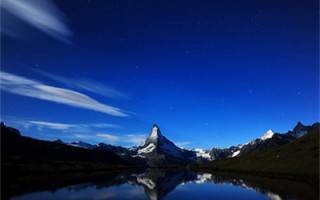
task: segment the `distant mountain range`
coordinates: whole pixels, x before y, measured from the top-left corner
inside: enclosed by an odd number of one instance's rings
[[[313,185],[318,189],[319,187],[319,146],[320,126],[318,123],[311,126],[304,126],[300,123],[295,127],[294,131],[291,131],[286,134],[273,134],[273,136],[265,141],[261,139],[255,140],[245,150],[243,146],[240,151],[247,150],[235,157],[215,160],[210,162],[199,164],[193,164],[189,166],[189,169],[205,172],[215,172],[220,171],[227,172],[248,173],[256,175],[280,177],[305,181]],[[283,145],[286,141],[288,143]],[[291,139],[297,137],[297,139]],[[290,142],[287,140],[293,140]]]
[[[288,143],[294,140],[303,136],[307,133],[312,129],[320,125],[318,124],[320,123],[316,123],[311,126],[306,126],[304,125],[300,122],[299,121],[295,127],[294,127],[292,131],[288,131],[288,132],[284,134],[276,133],[271,130],[268,131],[259,138],[251,141],[247,143],[238,145],[237,146],[233,146],[229,148],[220,149],[214,148],[210,151],[211,158],[212,160],[239,156],[245,155],[265,149],[267,149],[280,146]]]
[[[227,148],[213,148],[210,150],[206,150],[198,148],[190,150],[178,147],[171,141],[161,134],[159,127],[155,124],[152,128],[150,133],[143,146],[131,148],[127,148],[100,143],[97,145],[93,145],[79,141],[71,143],[68,145],[84,148],[92,149],[109,150],[121,157],[132,162],[134,159],[141,158],[140,163],[144,162],[149,166],[185,165],[192,163],[202,163],[213,160],[239,156],[266,149],[283,145],[304,135],[315,126],[320,124],[316,123],[311,126],[305,126],[299,121],[296,126],[290,131],[284,134],[276,133],[271,130],[268,131],[259,138],[250,141],[250,142]]]
[[[77,162],[83,162],[92,163],[90,162],[101,163],[111,165],[129,165],[129,163],[116,155],[112,152],[107,150],[104,151],[74,147],[70,145],[63,144],[62,141],[56,142],[45,141],[23,136],[20,134],[19,130],[1,124],[1,150],[2,164],[6,163],[7,160],[9,164],[13,162],[11,161],[24,159],[29,161],[33,160],[34,161],[54,161]],[[8,167],[5,164],[4,167]]]
[[[194,163],[202,163],[218,159],[243,156],[259,151],[284,145],[294,140],[303,136],[314,127],[319,126],[319,123],[316,123],[311,126],[306,126],[299,122],[292,130],[284,134],[276,133],[271,130],[268,131],[259,138],[251,141],[247,143],[227,148],[212,148],[211,150],[197,149],[188,150],[177,146],[163,135],[157,125],[153,125],[149,135],[146,139],[145,144],[141,146],[129,148],[102,143],[95,145],[89,144],[81,141],[69,143],[65,143],[61,140],[57,140],[53,142],[38,140],[32,138],[21,136],[18,130],[6,126],[1,124],[2,153],[6,155],[24,155],[33,156],[46,159],[63,160],[110,163],[115,164],[129,164],[144,166],[156,167],[182,165],[186,165]]]

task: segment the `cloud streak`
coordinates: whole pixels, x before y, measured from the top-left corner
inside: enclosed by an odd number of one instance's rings
[[[135,146],[142,145],[143,145],[148,135],[149,134],[128,134],[124,136],[123,141],[123,142],[131,144]]]
[[[61,123],[42,121],[32,121],[22,120],[18,120],[16,121],[12,121],[10,122],[15,124],[20,125],[26,129],[28,129],[34,127],[41,131],[41,130],[46,129],[57,130],[65,132],[81,133],[92,132],[96,131],[97,129],[112,128],[120,128],[120,126],[114,124],[104,123],[99,123],[79,124],[71,124]]]
[[[28,24],[33,27],[55,38],[65,42],[69,42],[69,39],[71,35],[71,32],[65,24],[64,22],[63,15],[59,9],[55,5],[52,1],[48,0],[40,0],[42,1],[34,0],[1,0],[1,7],[6,11],[12,15]],[[9,33],[13,31],[7,30],[2,32]],[[10,23],[9,21],[4,23]],[[16,35],[19,33],[13,33]]]
[[[52,130],[50,137],[52,137],[55,139],[66,139],[70,141],[82,140],[88,142],[92,144],[106,141],[114,145],[120,145],[128,147],[143,145],[145,141],[149,134],[120,134],[106,133],[106,128],[110,128],[114,129],[123,128],[120,126],[115,124],[105,123],[89,123],[85,124],[79,123],[63,123],[48,121],[27,120],[19,119],[9,120],[11,124],[14,124],[27,130],[34,132],[34,128],[39,131],[46,130]],[[47,131],[43,132],[40,132],[47,135]],[[67,134],[61,134],[63,133],[69,133]]]
[[[96,134],[90,133],[78,133],[74,134],[66,136],[60,136],[66,138],[71,138],[83,140],[89,140],[94,141],[98,143],[103,142],[103,140],[107,140],[114,145],[120,145],[128,147],[143,145],[147,137],[147,135],[145,134],[134,134],[120,135],[101,133]]]
[[[124,117],[128,115],[123,112],[118,108],[103,104],[93,99],[88,96],[78,92],[67,89],[46,85],[36,81],[19,76],[4,72],[1,72],[0,76],[1,84],[1,89],[8,92],[16,94],[54,102],[71,106],[76,107],[83,108],[96,111],[115,116],[120,116]]]
[[[185,146],[187,146],[191,144],[193,144],[193,142],[174,142],[176,146],[183,148],[185,148]]]
[[[74,126],[69,124],[54,123],[50,122],[34,121],[29,121],[27,127],[30,127],[30,125],[43,126],[51,129],[60,130],[65,130],[69,129]]]
[[[115,141],[119,140],[119,137],[113,135],[107,134],[97,134],[95,135],[99,137],[106,138],[108,140]]]
[[[69,78],[39,70],[32,69],[34,71],[46,77],[64,84],[68,86],[73,88],[85,90],[94,93],[104,96],[112,98],[128,98],[127,95],[120,91],[112,87],[110,87],[98,82],[86,79],[81,79],[73,80]]]

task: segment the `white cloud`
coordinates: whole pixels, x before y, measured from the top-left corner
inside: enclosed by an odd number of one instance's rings
[[[1,7],[7,12],[26,23],[35,28],[55,38],[65,42],[69,42],[69,39],[71,35],[71,31],[68,28],[64,22],[64,18],[61,12],[55,5],[51,0],[1,0]],[[7,33],[11,33],[16,36],[20,34],[15,30],[2,30],[2,32]],[[15,27],[11,23],[15,23],[8,20],[3,22],[6,24],[5,28]],[[4,19],[9,19],[8,17]]]
[[[83,140],[89,140],[94,141],[97,143],[105,141],[103,140],[108,140],[108,143],[110,143],[114,145],[120,145],[128,147],[143,145],[147,136],[148,135],[142,134],[135,134],[123,135],[107,134],[103,133],[93,134],[92,131],[91,132],[85,133],[76,133],[71,135],[63,136],[61,137],[67,138],[71,138]]]
[[[74,134],[70,136],[68,136],[66,137],[73,138],[81,139],[84,140],[82,139],[89,140],[87,139],[92,140],[96,139],[96,136],[92,135],[84,134]]]
[[[12,121],[13,123],[21,125],[26,129],[28,129],[33,126],[37,128],[38,130],[42,130],[44,128],[56,130],[60,130],[66,132],[92,132],[94,128],[119,128],[120,126],[114,124],[104,123],[99,123],[79,124],[71,124],[61,123],[42,121],[26,121],[21,120],[17,121]]]
[[[86,139],[98,142],[101,142],[106,139],[107,140],[112,144],[115,145],[123,145],[129,147],[143,145],[147,136],[146,134],[136,134],[120,135],[108,134],[102,133],[98,133],[100,134],[91,135],[93,134],[74,134],[67,137],[74,137],[80,139]]]
[[[192,144],[192,142],[174,142],[176,146],[183,148],[185,148],[185,146]]]
[[[131,145],[136,146],[143,145],[145,141],[148,136],[147,134],[128,134],[124,136],[123,141],[123,142],[128,143]]]
[[[15,118],[7,121],[12,125],[19,127],[23,127],[25,130],[34,131],[32,128],[34,128],[46,135],[50,135],[51,138],[58,139],[66,139],[70,142],[80,140],[93,144],[104,142],[115,145],[119,145],[129,147],[143,145],[145,141],[149,134],[128,134],[108,133],[108,134],[102,132],[106,131],[105,127],[106,128],[121,128],[121,126],[115,124],[105,123],[89,123],[85,124],[77,123],[64,123],[44,121],[30,120],[24,120]],[[50,130],[50,128],[53,132],[42,131],[44,130]],[[63,133],[69,133],[67,134],[61,134]],[[183,143],[186,144],[186,142]]]
[[[119,140],[119,137],[112,135],[108,134],[104,134],[100,133],[102,134],[97,134],[95,135],[99,137],[106,138],[108,140],[115,141]]]
[[[29,125],[33,124],[35,125],[47,127],[53,129],[59,130],[63,130],[70,129],[73,125],[68,124],[54,123],[50,122],[34,121],[29,121],[28,125],[29,123]]]
[[[66,85],[73,88],[85,90],[94,93],[104,96],[114,98],[128,98],[127,95],[120,91],[112,87],[110,87],[98,82],[86,79],[81,78],[76,80],[58,75],[38,70],[32,69],[36,72],[53,80],[57,81]]]
[[[106,123],[94,123],[90,124],[87,125],[98,128],[120,128],[120,126],[118,125]]]
[[[93,99],[88,96],[78,92],[67,89],[60,88],[47,85],[41,83],[36,81],[19,76],[4,72],[1,72],[0,76],[1,84],[1,89],[8,92],[21,95],[59,103],[75,107],[78,107],[96,111],[115,116],[129,116],[117,108],[113,107],[99,102]]]

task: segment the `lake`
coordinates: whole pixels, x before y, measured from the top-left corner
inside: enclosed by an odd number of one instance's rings
[[[87,178],[82,176],[75,176],[75,181],[67,181],[57,177],[54,182],[48,178],[41,181],[31,181],[30,184],[23,184],[17,189],[11,191],[7,198],[14,200],[61,199],[71,200],[72,199],[86,199],[101,200],[106,199],[110,200],[119,199],[129,199],[136,200],[141,199],[158,200],[162,199],[166,200],[187,199],[270,199],[278,200],[283,199],[318,199],[318,193],[315,188],[305,183],[301,182],[241,175],[227,174],[195,173],[186,170],[143,169],[139,170],[96,174],[95,175],[89,174]]]

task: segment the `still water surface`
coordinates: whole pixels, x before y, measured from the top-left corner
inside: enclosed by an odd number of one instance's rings
[[[276,200],[285,199],[318,199],[318,193],[314,188],[304,183],[266,178],[252,177],[226,174],[222,175],[203,173],[195,173],[185,170],[155,170],[148,169],[141,171],[134,171],[120,172],[112,177],[97,179],[93,181],[86,182],[68,185],[56,188],[48,188],[48,190],[28,192],[11,198],[13,200],[64,199],[68,200],[75,199],[111,200],[116,199],[127,199],[136,200],[141,199],[158,200],[162,199],[166,200],[189,199],[247,199],[272,199]]]

